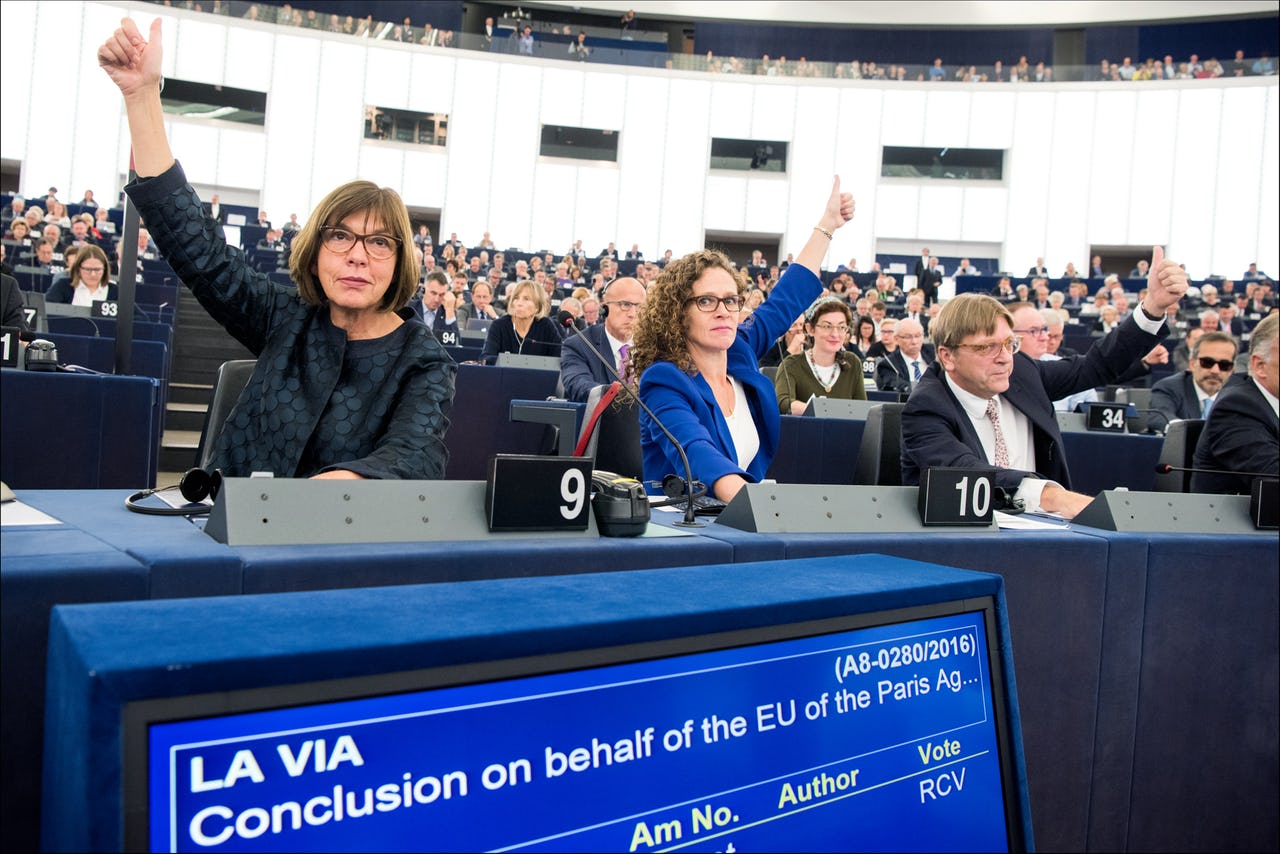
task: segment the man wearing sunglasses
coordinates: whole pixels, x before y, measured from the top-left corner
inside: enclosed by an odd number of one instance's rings
[[[1149,425],[1163,433],[1169,422],[1176,419],[1204,419],[1216,401],[1218,394],[1232,378],[1236,353],[1236,343],[1232,337],[1222,332],[1209,332],[1200,336],[1193,344],[1187,370],[1153,384],[1150,407],[1153,411]]]
[[[1101,340],[1081,359],[1038,361],[1014,358],[1020,344],[1011,313],[993,297],[964,293],[948,302],[931,326],[938,359],[921,380],[903,411],[901,456],[903,484],[918,484],[922,471],[938,466],[1000,469],[995,482],[1024,502],[1028,510],[1042,510],[1073,518],[1092,498],[1070,491],[1070,477],[1052,401],[1113,380],[1154,347],[1165,333],[1165,310],[1186,294],[1187,275],[1177,264],[1164,258],[1163,247],[1154,247],[1147,294],[1138,309],[1111,334]]]

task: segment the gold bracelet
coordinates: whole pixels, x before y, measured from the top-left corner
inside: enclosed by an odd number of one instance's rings
[[[826,236],[829,240],[833,240],[833,232],[825,228],[820,225],[817,225],[813,228]]]

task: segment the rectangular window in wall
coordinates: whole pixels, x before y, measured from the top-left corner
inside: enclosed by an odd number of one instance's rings
[[[617,161],[619,135],[617,131],[552,125],[542,125],[540,152],[541,156],[560,157],[587,160],[613,162]]]
[[[948,180],[979,180],[998,181],[1003,179],[1004,150],[992,149],[970,149],[947,147],[918,148],[884,146],[882,157],[881,177],[922,178]]]
[[[447,136],[448,115],[440,113],[424,113],[407,110],[365,105],[364,138],[405,143],[413,145],[446,146]]]
[[[788,143],[784,141],[713,138],[710,156],[710,168],[714,169],[785,173]]]
[[[195,119],[216,119],[260,126],[265,124],[266,93],[224,86],[216,86],[166,77],[161,97],[163,111],[168,114],[179,115]]]

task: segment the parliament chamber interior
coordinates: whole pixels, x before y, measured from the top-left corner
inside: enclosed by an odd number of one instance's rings
[[[7,66],[0,146],[4,366],[0,374],[0,673],[3,679],[0,832],[5,850],[840,850],[1250,851],[1280,848],[1280,536],[1277,532],[1280,214],[1280,9],[1274,1],[1227,0],[1193,11],[1146,4],[748,4],[429,0],[21,2],[0,3]]]

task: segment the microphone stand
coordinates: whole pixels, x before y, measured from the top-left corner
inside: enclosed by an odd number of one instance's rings
[[[661,430],[678,451],[685,473],[686,506],[683,519],[673,524],[682,527],[703,527],[704,523],[696,521],[692,472],[687,456],[682,446],[664,424],[630,387],[613,365],[603,356],[599,350],[570,319],[563,324],[586,345],[599,361],[627,393],[630,398],[635,401]]]

